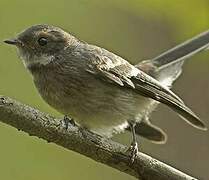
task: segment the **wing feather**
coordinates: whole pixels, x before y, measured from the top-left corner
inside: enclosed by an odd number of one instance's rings
[[[131,89],[130,90],[143,96],[153,99],[166,105],[179,114],[185,120],[190,124],[199,129],[206,130],[204,123],[185,105],[181,99],[165,86],[161,85],[161,83],[149,75],[137,68],[132,65],[120,57],[103,49],[105,56],[100,56],[99,60],[91,62],[95,63],[94,70],[90,70],[87,72],[97,72],[97,75],[102,77],[102,79],[109,83],[110,82],[116,85],[118,85],[122,88],[126,87]]]

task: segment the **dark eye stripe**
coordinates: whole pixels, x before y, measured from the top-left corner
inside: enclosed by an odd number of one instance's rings
[[[42,37],[38,39],[38,43],[40,46],[44,46],[47,45],[48,42],[46,38]]]

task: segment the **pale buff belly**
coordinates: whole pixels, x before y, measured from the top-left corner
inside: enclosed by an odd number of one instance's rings
[[[45,82],[46,86],[40,85],[40,82],[35,82],[40,94],[46,102],[58,111],[65,115],[71,117],[80,125],[87,128],[92,131],[103,136],[111,137],[113,133],[118,133],[124,130],[128,125],[128,121],[132,120],[139,121],[147,114],[149,107],[153,101],[147,98],[141,96],[135,93],[131,90],[116,86],[108,87],[102,83],[97,83],[96,87],[91,87],[95,85],[88,84],[88,87],[82,86],[77,87],[73,87],[63,86],[61,81],[57,81],[55,85],[53,80],[50,84]]]

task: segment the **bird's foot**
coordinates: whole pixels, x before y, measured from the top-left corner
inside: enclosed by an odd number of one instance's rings
[[[69,118],[66,114],[64,117],[60,122],[60,124],[64,126],[66,130],[68,129],[69,125],[70,124],[74,126],[76,125],[75,121],[71,118]]]
[[[128,153],[129,153],[131,157],[130,156],[131,160],[131,163],[133,163],[137,156],[137,154],[139,151],[138,147],[138,143],[136,142],[132,142],[130,147],[128,149]]]

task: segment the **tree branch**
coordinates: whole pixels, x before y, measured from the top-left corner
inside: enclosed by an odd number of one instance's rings
[[[56,144],[65,148],[79,153],[97,161],[119,170],[130,175],[135,177],[141,180],[186,180],[196,180],[196,179],[185,174],[184,173],[149,156],[140,152],[137,157],[133,164],[130,163],[130,158],[126,152],[127,147],[115,142],[97,135],[87,130],[74,125],[70,124],[67,130],[66,129],[59,120],[49,115],[39,111],[31,107],[27,106],[8,97],[0,96],[0,120],[4,123],[8,124],[31,135],[39,137]]]

